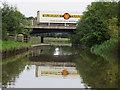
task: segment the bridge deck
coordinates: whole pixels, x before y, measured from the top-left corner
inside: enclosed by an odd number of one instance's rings
[[[43,22],[45,23],[41,22],[43,23],[33,23],[33,25],[31,26],[27,26],[25,27],[26,29],[31,28],[33,29],[33,32],[31,33],[74,33],[74,32],[76,29],[77,23],[57,23]]]
[[[29,27],[31,26],[26,26],[26,28],[41,29],[76,29],[76,27],[68,26],[70,27],[66,26],[33,26]]]

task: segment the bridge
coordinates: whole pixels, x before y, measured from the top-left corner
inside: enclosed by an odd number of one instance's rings
[[[27,26],[25,27],[26,29],[31,28],[34,30],[30,33],[32,34],[41,33],[74,33],[74,32],[76,29],[77,23],[73,23],[67,22],[69,23],[55,22],[41,22],[33,21],[33,25],[31,26]]]
[[[44,14],[40,15],[40,11],[38,11],[37,14],[37,20],[32,21],[32,26],[28,26],[24,27],[27,29],[31,28],[34,30],[30,33],[32,34],[41,33],[67,33],[71,34],[75,33],[75,32],[77,25],[78,20],[82,17],[81,15],[72,15],[68,13],[64,13],[63,15],[57,14],[59,15],[49,14]],[[41,21],[40,18],[54,18],[53,20],[51,20],[47,19],[50,21]],[[77,19],[76,18],[78,19],[75,21],[71,20],[71,18]],[[43,37],[41,37],[41,43],[43,43]],[[58,17],[62,19],[61,20],[59,19],[58,19]],[[55,21],[54,19],[56,18],[57,18]]]

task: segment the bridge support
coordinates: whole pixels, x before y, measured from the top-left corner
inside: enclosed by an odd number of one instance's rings
[[[41,43],[44,43],[44,38],[45,37],[41,36]]]

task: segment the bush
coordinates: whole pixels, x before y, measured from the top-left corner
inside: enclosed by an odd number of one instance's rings
[[[103,43],[100,45],[96,45],[91,47],[91,52],[97,55],[99,55],[107,59],[115,60],[113,59],[115,58],[109,58],[114,56],[113,55],[115,56],[113,57],[118,57],[118,47],[119,43],[118,45],[118,39],[110,39],[112,40],[108,40]],[[111,56],[111,55],[112,55],[113,56]]]

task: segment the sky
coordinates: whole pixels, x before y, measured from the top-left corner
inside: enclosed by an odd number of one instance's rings
[[[86,10],[87,5],[92,4],[90,3],[96,0],[1,0],[1,2],[7,2],[9,4],[17,7],[19,11],[27,17],[31,16],[36,17],[38,9],[40,11],[50,11],[57,12],[62,11],[69,12],[67,11],[75,12],[79,12],[81,13]]]

